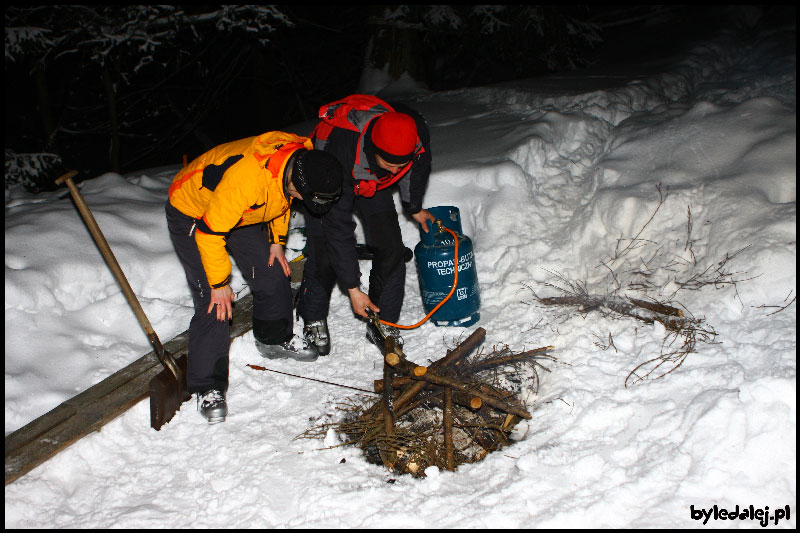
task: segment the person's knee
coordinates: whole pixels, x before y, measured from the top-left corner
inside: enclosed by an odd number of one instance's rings
[[[387,212],[373,215],[368,218],[368,243],[375,253],[373,264],[377,263],[382,266],[382,270],[386,276],[404,261],[405,249],[396,213]]]
[[[384,278],[388,277],[400,267],[404,266],[404,258],[405,248],[400,241],[399,246],[395,245],[390,247],[388,246],[383,246],[375,249],[375,258],[372,265],[377,265],[381,273]]]

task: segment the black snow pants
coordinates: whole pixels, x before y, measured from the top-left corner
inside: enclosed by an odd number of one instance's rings
[[[354,201],[354,210],[362,224],[366,243],[375,252],[369,277],[368,297],[381,309],[380,315],[383,320],[394,322],[399,320],[404,297],[406,266],[404,260],[405,250],[391,188],[377,191],[372,198],[356,197]],[[299,312],[305,323],[327,318],[332,290],[336,283],[336,277],[327,252],[327,246],[331,239],[324,234],[322,219],[305,214],[307,243],[306,247],[303,283],[300,294]]]
[[[182,213],[167,202],[166,215],[170,237],[177,255],[184,269],[193,300],[194,312],[189,329],[187,385],[189,392],[204,392],[210,389],[226,391],[228,386],[229,349],[230,343],[230,321],[217,321],[215,309],[208,313],[211,291],[194,236],[194,219]],[[233,229],[226,238],[226,248],[232,256],[250,288],[253,298],[253,329],[256,339],[266,344],[280,344],[291,339],[293,330],[291,280],[286,277],[277,261],[269,268],[269,232],[263,223]]]

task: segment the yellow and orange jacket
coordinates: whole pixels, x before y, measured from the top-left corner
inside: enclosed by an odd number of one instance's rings
[[[286,244],[290,212],[290,201],[284,189],[283,173],[291,155],[299,149],[313,149],[310,139],[289,133],[275,131],[221,145],[198,157],[176,175],[169,190],[169,203],[184,214],[196,220],[195,238],[209,283],[212,288],[224,287],[230,282],[231,263],[225,247],[227,234],[235,228],[264,222],[268,225],[270,243]]]

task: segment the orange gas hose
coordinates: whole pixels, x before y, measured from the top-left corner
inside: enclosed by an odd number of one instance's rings
[[[439,229],[449,232],[454,238],[454,276],[452,288],[446,297],[440,302],[419,322],[413,325],[401,325],[382,320],[379,320],[381,324],[395,327],[399,329],[407,330],[414,329],[420,326],[430,319],[431,316],[443,305],[447,302],[454,292],[456,288],[458,280],[458,235],[453,231],[445,227],[439,222]],[[430,231],[434,231],[432,227]]]

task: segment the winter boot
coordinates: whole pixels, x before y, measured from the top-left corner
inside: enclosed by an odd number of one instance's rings
[[[306,342],[311,346],[315,346],[318,353],[322,356],[328,355],[331,349],[329,332],[326,319],[309,322],[304,328],[304,334]]]
[[[197,401],[198,409],[203,416],[208,420],[209,424],[213,424],[225,421],[228,411],[227,405],[224,392],[214,389],[201,393],[197,393]]]
[[[262,356],[269,359],[280,359],[289,358],[303,362],[312,362],[317,360],[319,354],[314,346],[309,345],[309,343],[298,335],[294,335],[289,341],[279,344],[265,344],[257,340],[255,341],[258,349]]]

